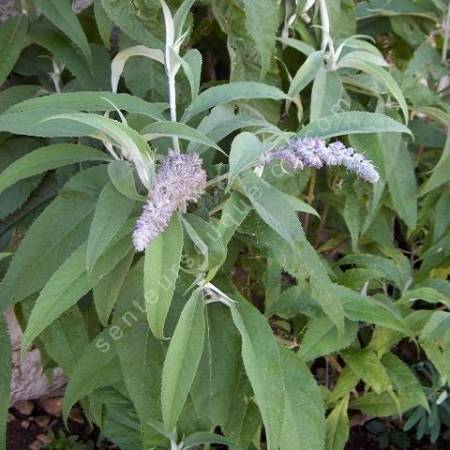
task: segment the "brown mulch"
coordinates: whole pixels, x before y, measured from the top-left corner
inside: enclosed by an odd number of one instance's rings
[[[68,421],[68,430],[62,420],[62,403],[60,397],[32,402],[23,402],[15,407],[10,408],[10,413],[7,428],[7,450],[35,450],[61,448],[67,449],[72,448],[81,449],[85,448],[107,450],[119,450],[117,446],[103,441],[99,442],[99,434],[98,429],[90,427],[79,406],[72,409]],[[62,447],[62,443],[67,444]]]

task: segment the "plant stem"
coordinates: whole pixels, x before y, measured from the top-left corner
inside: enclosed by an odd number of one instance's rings
[[[177,121],[176,98],[175,75],[171,73],[172,71],[169,67],[168,74],[169,95],[170,109],[171,121],[175,122]],[[179,138],[174,136],[172,139],[173,141],[174,150],[180,154]]]
[[[320,14],[321,23],[322,29],[322,34],[321,51],[325,51],[328,45],[329,40],[330,36],[330,22],[327,4],[325,0],[319,0]]]
[[[447,59],[448,46],[450,27],[450,6],[449,6],[446,14],[443,21],[444,40],[442,52],[442,63],[446,65]]]
[[[316,173],[317,172],[313,171],[312,172],[310,180],[309,189],[307,199],[307,204],[312,205],[314,198],[314,193],[316,181]],[[307,213],[305,216],[304,230],[306,234],[308,229],[309,223],[310,214]]]
[[[315,245],[316,248],[318,248],[320,244],[323,231],[327,220],[329,209],[329,205],[327,204],[324,209],[318,230],[316,234]]]

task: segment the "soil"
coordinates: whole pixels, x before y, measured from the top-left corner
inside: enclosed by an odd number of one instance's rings
[[[109,450],[120,450],[118,447],[105,441],[99,441],[99,434],[98,429],[92,428],[87,422],[81,411],[78,407],[74,408],[71,413],[68,420],[68,430],[64,425],[61,416],[61,411],[52,411],[53,415],[49,414],[48,410],[44,409],[42,403],[37,402],[33,402],[32,412],[27,415],[15,408],[11,408],[7,428],[7,450],[73,449],[80,450],[88,449]]]

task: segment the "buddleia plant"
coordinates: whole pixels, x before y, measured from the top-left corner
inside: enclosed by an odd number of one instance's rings
[[[38,347],[47,366],[62,368],[68,381],[64,397],[64,420],[78,402],[89,420],[123,450],[214,448],[305,450],[342,450],[348,438],[352,411],[377,417],[401,416],[411,408],[429,408],[421,383],[396,351],[397,344],[410,341],[421,348],[445,382],[448,347],[447,310],[423,307],[423,302],[448,305],[448,284],[443,278],[449,252],[437,250],[447,243],[445,209],[449,199],[440,191],[445,155],[441,127],[448,114],[440,91],[432,95],[442,63],[430,68],[428,102],[414,96],[414,82],[424,87],[419,53],[406,66],[358,27],[364,21],[371,35],[395,15],[384,2],[375,14],[365,2],[329,1],[193,1],[34,0],[18,4],[0,29],[0,42],[13,42],[0,69],[0,79],[12,84],[0,93],[0,146],[16,146],[28,138],[30,146],[4,166],[0,178],[1,196],[27,180],[36,179],[0,236],[5,250],[0,296],[2,308],[13,306],[24,330],[22,352]],[[421,139],[422,118],[436,122],[432,153],[416,161],[415,137]],[[411,5],[413,20],[440,16],[439,1],[424,12]],[[417,180],[426,183],[421,202],[419,210]],[[9,379],[5,377],[0,394],[7,400]],[[1,338],[2,354],[8,355],[8,340]],[[436,198],[440,208],[428,215]]]

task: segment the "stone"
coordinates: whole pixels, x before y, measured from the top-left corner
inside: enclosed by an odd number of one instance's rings
[[[61,416],[62,412],[63,404],[63,398],[61,397],[57,397],[55,398],[49,398],[40,400],[40,404],[43,410],[48,414],[52,416],[57,417]]]
[[[23,400],[16,402],[14,405],[14,407],[17,411],[19,413],[22,415],[27,416],[31,415],[34,409],[34,404],[30,401],[24,400]]]

